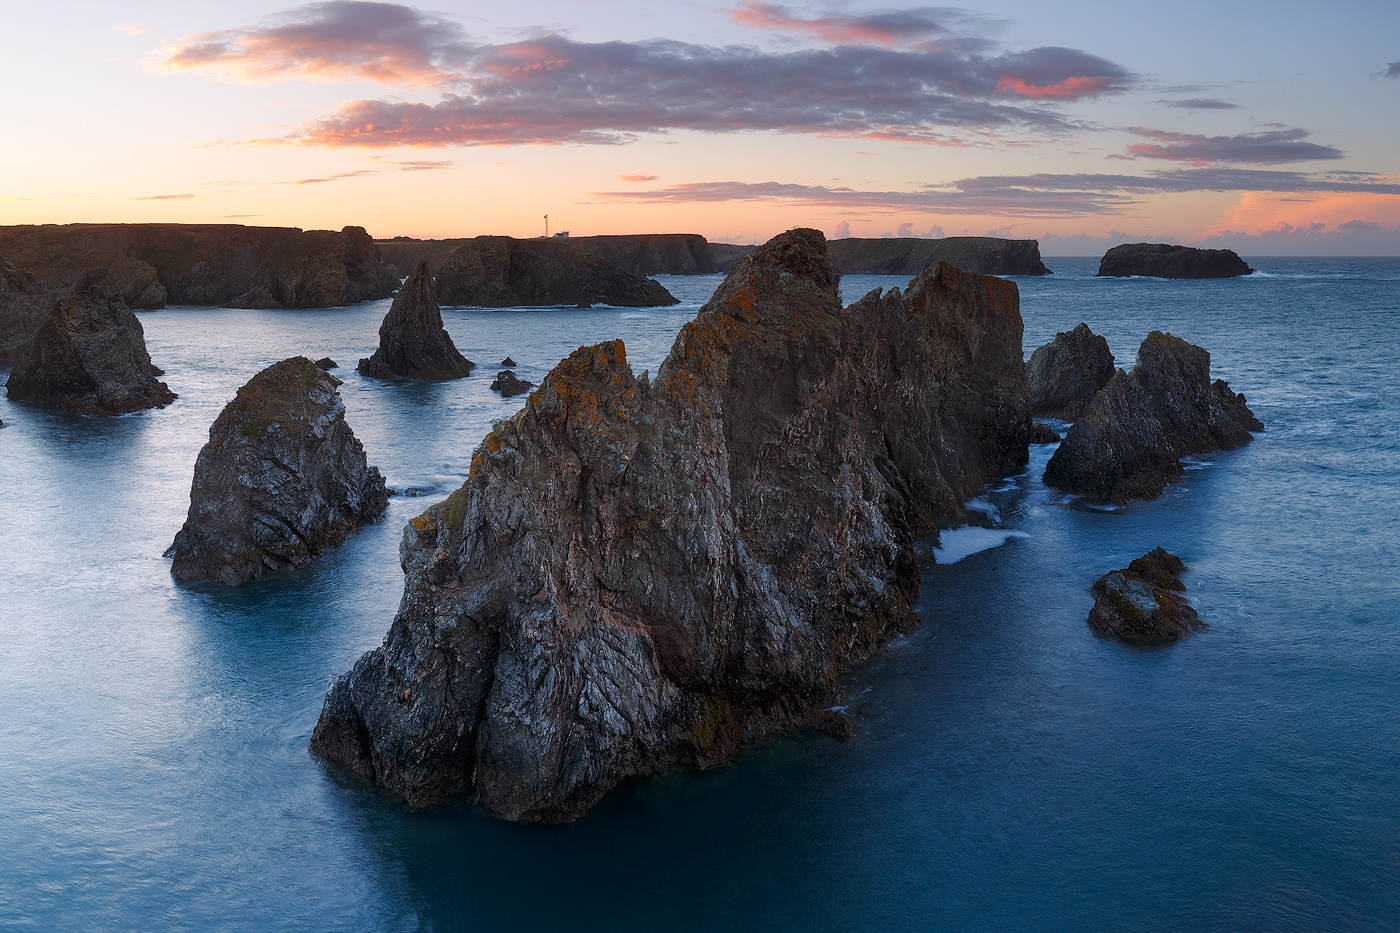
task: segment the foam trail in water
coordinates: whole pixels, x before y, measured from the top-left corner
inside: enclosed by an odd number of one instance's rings
[[[993,522],[1001,522],[1001,516],[998,508],[988,500],[984,498],[976,498],[965,503],[965,509],[972,512],[979,512],[988,516]]]
[[[1011,538],[1027,538],[1031,536],[1024,532],[1001,529],[991,529],[974,526],[967,526],[959,528],[940,531],[940,546],[932,550],[938,564],[950,564],[955,563],[972,554],[998,547]]]

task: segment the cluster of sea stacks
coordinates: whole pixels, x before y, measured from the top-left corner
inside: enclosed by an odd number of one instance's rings
[[[1156,496],[1182,472],[1181,457],[1244,445],[1262,425],[1223,381],[1211,382],[1209,353],[1168,334],[1149,333],[1130,372],[1116,369],[1106,341],[1081,324],[1023,360],[1018,288],[1012,282],[936,260],[903,290],[875,291],[845,308],[838,293],[841,249],[867,263],[916,261],[796,228],[741,256],[711,299],[682,330],[657,374],[632,372],[621,340],[580,348],[552,369],[515,417],[496,426],[474,453],[465,485],[407,524],[400,552],[406,590],[385,642],[330,685],[311,748],[420,808],[467,796],[506,819],[571,821],[621,781],[676,767],[712,767],[773,730],[848,731],[834,704],[843,672],[913,625],[920,580],[913,539],[959,518],[962,503],[988,482],[1027,463],[1029,445],[1059,438],[1032,416],[1074,422],[1045,469],[1045,483],[1102,503]],[[308,563],[384,512],[391,492],[346,423],[333,361],[291,357],[256,374],[217,417],[195,466],[188,517],[168,552],[176,579],[237,584]],[[111,413],[170,403],[126,298],[148,305],[197,289],[187,251],[144,270],[126,253],[65,280],[46,280],[0,265],[0,338],[19,351],[9,394],[78,412]],[[663,304],[675,300],[658,284],[565,242],[483,237],[457,243],[435,264],[418,241],[397,242],[413,264],[358,372],[374,379],[458,379],[473,370],[444,329],[439,304]],[[396,275],[360,228],[248,238],[240,278],[219,264],[217,298],[251,281],[234,303],[286,307],[380,295]],[[1181,596],[1183,563],[1160,548],[1094,584],[1093,630],[1137,644],[1157,644],[1204,626]],[[644,244],[628,261],[715,262],[702,238]],[[965,264],[1030,260],[1022,247],[954,244]],[[507,356],[491,388],[507,397],[531,391]]]

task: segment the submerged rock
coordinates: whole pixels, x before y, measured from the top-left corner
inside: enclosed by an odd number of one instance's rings
[[[913,534],[960,515],[960,503],[988,480],[1026,463],[1028,429],[1017,288],[1009,282],[939,264],[916,277],[906,293],[877,291],[843,310],[835,269],[819,231],[797,229],[781,235],[743,259],[697,316],[683,327],[654,381],[631,372],[621,340],[578,349],[549,373],[515,417],[498,425],[478,447],[464,487],[407,524],[401,549],[406,591],[385,642],[331,684],[311,748],[421,808],[466,794],[506,819],[571,821],[621,780],[670,768],[718,766],[743,745],[779,728],[838,729],[845,725],[831,711],[843,672],[911,625],[920,583]]]
[[[51,289],[39,282],[33,274],[18,268],[8,260],[0,256],[0,359],[14,358],[44,320],[56,297]]]
[[[336,388],[342,382],[301,356],[270,365],[243,386],[210,427],[210,438],[196,460],[188,518],[165,556],[173,558],[172,573],[180,582],[211,580],[234,586],[280,569],[301,567],[343,540],[361,523],[379,519],[389,498],[380,470],[368,465],[364,449],[344,419],[344,407]]]
[[[1051,342],[1035,350],[1027,364],[1029,405],[1032,416],[1074,421],[1080,416],[1095,394],[1109,382],[1115,373],[1114,358],[1105,339],[1094,333],[1082,322],[1070,331],[1057,333]]]
[[[1102,257],[1097,276],[1143,276],[1180,279],[1218,278],[1243,276],[1255,272],[1234,251],[1227,249],[1203,249],[1177,245],[1151,243],[1122,244],[1112,248]]]
[[[437,299],[441,304],[492,307],[569,305],[586,307],[597,304],[631,307],[665,306],[680,302],[656,281],[626,272],[604,258],[583,252],[562,239],[528,240],[499,236],[482,236],[468,241],[456,250],[438,272]]]
[[[121,300],[99,289],[89,289],[56,301],[32,337],[24,346],[6,384],[9,399],[37,403],[80,414],[111,415],[164,406],[178,397],[155,377],[161,372],[153,366],[145,344],[143,328],[136,316]]]
[[[468,376],[475,365],[459,352],[445,329],[426,262],[421,262],[399,291],[379,328],[380,345],[371,358],[360,360],[357,369],[362,375],[379,379],[408,378],[426,380],[450,380]]]
[[[1175,336],[1154,331],[1141,343],[1133,372],[1118,371],[1073,425],[1047,465],[1043,478],[1047,485],[1080,494],[1093,501],[1121,504],[1129,499],[1154,498],[1185,471],[1180,458],[1245,446],[1263,426],[1248,408],[1244,396],[1234,393],[1223,380],[1210,381],[1210,353]]]
[[[1111,571],[1097,580],[1091,590],[1095,603],[1087,620],[1090,627],[1101,635],[1115,637],[1132,644],[1149,645],[1168,643],[1188,634],[1208,627],[1180,593],[1186,589],[1179,576],[1186,568],[1180,558],[1158,547],[1147,554],[1132,561],[1127,569]]]
[[[503,397],[511,397],[526,393],[533,387],[534,383],[524,380],[520,380],[512,370],[501,370],[489,388],[500,392]]]

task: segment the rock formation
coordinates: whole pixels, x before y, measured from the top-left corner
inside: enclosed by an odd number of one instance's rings
[[[1074,421],[1079,417],[1097,392],[1106,385],[1115,373],[1114,358],[1105,339],[1094,333],[1082,322],[1071,331],[1058,333],[1051,342],[1035,350],[1027,364],[1029,405],[1032,416]]]
[[[44,286],[29,272],[18,268],[8,260],[0,257],[0,359],[12,359],[40,326],[54,302],[55,297],[51,289]]]
[[[438,303],[434,297],[434,284],[425,261],[420,263],[398,293],[379,328],[380,345],[371,358],[360,360],[357,368],[361,374],[378,379],[409,378],[427,380],[449,380],[468,376],[475,365],[459,352],[444,327]]]
[[[259,265],[256,286],[230,304],[234,307],[258,307],[311,308],[330,307],[389,297],[398,286],[398,280],[385,266],[377,246],[362,227],[347,226],[338,232],[324,230],[306,231],[284,239],[273,245]]]
[[[710,245],[703,236],[696,234],[643,234],[639,235],[605,235],[568,238],[569,244],[591,255],[606,259],[624,271],[640,275],[673,274],[703,274],[721,272],[711,253]]]
[[[23,347],[7,382],[7,395],[12,400],[33,402],[80,414],[111,415],[164,406],[178,397],[155,377],[161,372],[153,366],[144,341],[143,326],[121,299],[97,289],[89,289],[57,300],[29,341]]]
[[[501,361],[500,365],[507,368],[513,368],[517,365],[511,357],[507,356]]]
[[[1039,445],[1057,443],[1062,440],[1061,435],[1051,427],[1038,421],[1032,421],[1030,428],[1029,443],[1033,445]]]
[[[1017,469],[1027,458],[1027,418],[1017,286],[940,264],[922,273],[905,292],[873,293],[843,310],[835,270],[819,231],[796,229],[779,236],[741,262],[678,337],[655,379],[630,371],[621,340],[578,349],[548,374],[520,412],[483,439],[464,486],[408,524],[401,549],[406,591],[386,641],[331,685],[311,748],[422,808],[465,795],[507,819],[572,820],[621,780],[673,767],[711,767],[775,728],[844,728],[832,706],[841,673],[911,626],[920,581],[912,535],[960,514],[960,502],[992,477]]]
[[[1158,547],[1145,555],[1132,561],[1127,569],[1112,571],[1097,580],[1091,590],[1095,603],[1087,620],[1090,627],[1101,635],[1115,637],[1132,644],[1151,645],[1172,642],[1185,635],[1208,627],[1180,593],[1186,589],[1178,576],[1187,569],[1180,558]]]
[[[329,370],[339,368],[338,364],[332,359],[328,357],[323,357],[315,362],[316,366],[324,370]]]
[[[173,558],[172,571],[176,579],[188,582],[210,580],[234,586],[280,569],[301,567],[343,540],[360,524],[380,518],[388,501],[385,482],[378,469],[368,465],[363,447],[344,420],[344,407],[336,388],[342,382],[304,358],[295,356],[264,369],[243,386],[210,427],[210,438],[196,460],[188,518],[165,556]]]
[[[1145,243],[1119,245],[1108,250],[1101,260],[1098,276],[1143,276],[1180,279],[1224,278],[1246,275],[1255,272],[1236,253],[1228,249],[1201,249],[1177,245]]]
[[[937,239],[887,238],[848,238],[831,241],[830,249],[839,271],[844,274],[874,274],[913,275],[935,262],[944,261],[966,271],[995,275],[1043,275],[1052,273],[1042,262],[1037,240],[1013,240],[990,237],[950,237]]]
[[[532,382],[519,379],[512,370],[503,370],[498,373],[497,377],[490,386],[491,390],[499,391],[503,397],[511,397],[527,393],[534,386]]]
[[[493,307],[569,305],[584,307],[601,304],[629,307],[646,307],[677,304],[678,300],[656,281],[623,271],[606,260],[580,251],[564,239],[530,240],[485,235],[468,241],[454,252],[438,273],[437,298],[441,304]]]
[[[1183,475],[1180,457],[1237,448],[1253,440],[1250,432],[1264,429],[1246,405],[1245,396],[1235,394],[1223,380],[1210,381],[1210,353],[1175,336],[1154,331],[1142,342],[1131,374],[1119,370],[1079,417],[1047,465],[1043,480],[1050,486],[1081,494],[1092,501],[1121,504],[1130,499],[1158,497],[1168,483]]]

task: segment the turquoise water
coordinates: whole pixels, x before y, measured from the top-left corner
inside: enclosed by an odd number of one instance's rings
[[[1211,349],[1215,372],[1245,394],[1268,430],[1245,449],[1200,460],[1163,499],[1118,510],[1083,509],[1037,481],[1050,449],[1037,448],[1029,471],[996,484],[967,513],[967,528],[936,541],[926,540],[921,627],[847,680],[855,739],[775,739],[715,773],[671,776],[622,788],[572,827],[502,824],[468,807],[412,815],[372,789],[324,770],[305,750],[329,678],[382,640],[402,590],[396,551],[402,523],[458,485],[489,423],[519,408],[486,389],[504,355],[534,382],[576,345],[622,336],[635,369],[655,368],[718,277],[664,279],[685,303],[663,310],[445,311],[448,330],[479,370],[467,380],[437,385],[372,383],[353,374],[354,360],[372,350],[386,302],[313,313],[179,309],[141,313],[152,355],[181,399],[166,410],[112,419],[73,418],[0,401],[0,537],[6,556],[0,600],[0,926],[41,930],[685,930],[1377,930],[1400,928],[1400,420],[1400,260],[1251,259],[1261,275],[1212,283],[1093,279],[1096,259],[1053,259],[1054,277],[1020,280],[1027,352],[1083,319],[1105,336],[1124,366],[1148,329],[1165,329]],[[162,555],[184,518],[193,461],[212,420],[237,386],[268,363],[296,353],[339,360],[349,421],[393,486],[425,488],[306,572],[232,590],[174,586]],[[1168,649],[1136,650],[1095,638],[1085,624],[1092,579],[1159,544],[1186,559],[1188,594],[1211,629]],[[903,279],[848,276],[847,299]]]

